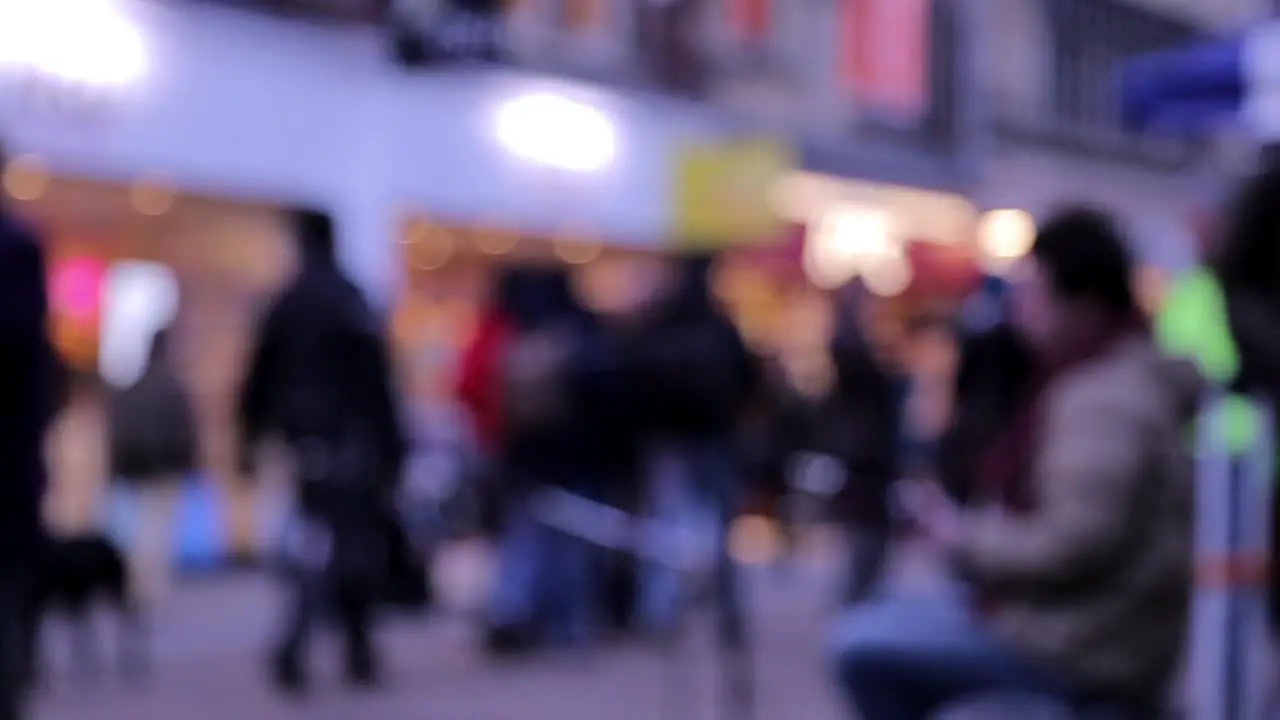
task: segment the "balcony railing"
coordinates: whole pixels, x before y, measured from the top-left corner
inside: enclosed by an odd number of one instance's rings
[[[984,44],[1000,49],[986,58],[985,76],[998,129],[1007,136],[1030,141],[1065,145],[1082,152],[1092,152],[1142,162],[1180,162],[1189,156],[1186,144],[1168,139],[1133,136],[1121,127],[1116,72],[1124,61],[1139,55],[1195,41],[1202,34],[1193,26],[1117,0],[996,0],[996,14],[988,17],[984,32],[991,34]]]
[[[531,67],[633,85],[726,105],[747,119],[778,127],[838,138],[865,131],[886,142],[906,143],[931,151],[950,150],[956,142],[958,56],[963,49],[953,0],[928,0],[918,63],[924,76],[921,113],[892,121],[848,89],[849,81],[841,76],[841,43],[851,41],[841,29],[852,3],[890,3],[894,0],[517,0],[506,23],[513,62]]]

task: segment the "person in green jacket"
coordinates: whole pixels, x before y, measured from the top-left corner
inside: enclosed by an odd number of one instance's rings
[[[1227,393],[1227,400],[1217,426],[1233,455],[1242,456],[1260,439],[1259,415],[1251,398],[1260,396],[1274,405],[1280,394],[1280,168],[1272,168],[1248,180],[1237,190],[1224,214],[1219,231],[1206,239],[1204,264],[1175,285],[1156,322],[1156,334],[1165,350],[1195,358],[1205,376]],[[1280,573],[1274,564],[1269,581],[1269,609],[1273,634],[1280,634]],[[1280,526],[1272,522],[1271,554],[1280,553]],[[1280,498],[1273,492],[1273,518],[1280,517]]]

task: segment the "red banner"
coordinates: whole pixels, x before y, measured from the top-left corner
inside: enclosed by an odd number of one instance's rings
[[[749,45],[760,45],[766,43],[772,28],[772,0],[729,0],[727,8],[729,23],[734,39]]]
[[[862,109],[876,115],[884,115],[900,121],[916,121],[927,112],[931,87],[930,68],[930,38],[931,0],[841,0],[838,76],[843,90],[849,93]]]
[[[588,33],[599,29],[606,21],[606,10],[604,0],[564,0],[562,7],[562,22],[565,29],[579,33]]]

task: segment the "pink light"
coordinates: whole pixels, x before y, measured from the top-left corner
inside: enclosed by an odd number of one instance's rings
[[[50,284],[52,305],[55,313],[60,314],[77,321],[92,321],[100,314],[106,267],[104,262],[95,258],[80,257],[60,261],[55,264],[52,270]]]

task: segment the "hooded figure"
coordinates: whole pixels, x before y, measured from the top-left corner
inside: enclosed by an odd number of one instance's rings
[[[268,310],[242,391],[239,417],[243,434],[243,458],[251,458],[258,443],[271,433],[281,436],[294,455],[299,512],[297,542],[287,542],[291,567],[298,571],[295,609],[274,658],[275,678],[284,690],[300,691],[306,683],[303,652],[318,616],[318,608],[332,603],[345,629],[348,677],[359,684],[377,681],[377,665],[371,638],[372,613],[388,577],[390,504],[408,449],[397,406],[390,359],[379,320],[355,285],[344,276],[336,263],[332,219],[318,211],[303,211],[294,216],[301,262],[298,274]]]
[[[727,550],[727,533],[741,502],[741,468],[736,445],[739,426],[757,384],[757,366],[732,321],[714,304],[708,281],[713,258],[702,256],[681,260],[672,293],[660,304],[639,350],[650,436],[654,449],[648,506],[660,521],[676,526],[686,525],[693,516],[703,527],[715,529],[717,549],[714,583],[722,637],[729,643],[741,642],[743,628],[735,565]],[[649,567],[643,590],[643,610],[651,629],[661,632],[670,631],[680,612],[681,578],[669,569],[656,564]]]
[[[681,441],[725,441],[734,435],[738,421],[757,384],[757,368],[737,328],[716,304],[710,289],[710,274],[714,259],[709,256],[694,256],[680,261],[670,294],[656,307],[656,316],[644,340],[643,354],[647,374],[649,421],[656,436]]]

